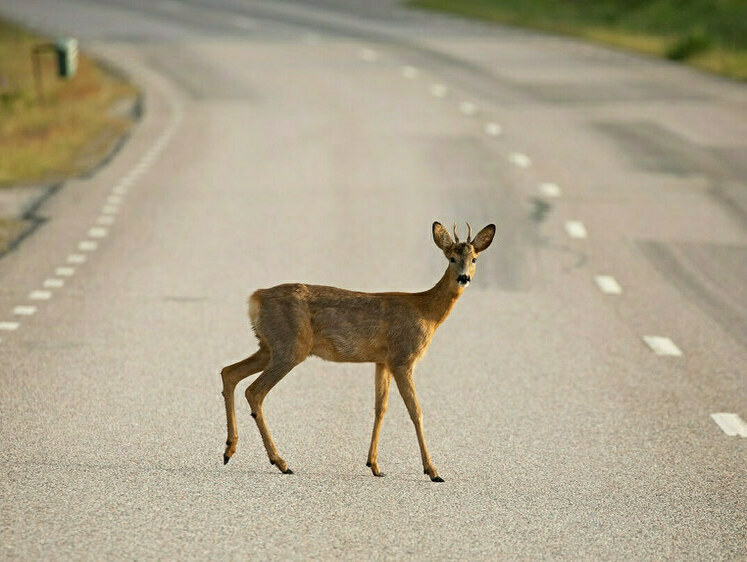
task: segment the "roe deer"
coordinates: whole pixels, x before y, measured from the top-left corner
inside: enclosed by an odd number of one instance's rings
[[[454,225],[454,240],[440,223],[434,222],[432,228],[433,241],[443,252],[449,262],[445,273],[432,289],[418,293],[391,292],[383,293],[365,293],[331,287],[300,284],[285,284],[254,292],[249,299],[249,314],[252,326],[259,341],[259,350],[249,358],[221,369],[227,419],[227,438],[224,465],[235,452],[238,440],[234,402],[235,386],[243,379],[258,372],[264,371],[247,389],[245,394],[271,463],[287,475],[293,472],[280,456],[271,436],[263,412],[263,401],[268,393],[291,369],[311,355],[338,362],[375,362],[375,417],[367,464],[375,476],[382,476],[377,461],[378,442],[381,425],[387,406],[390,381],[393,376],[416,430],[424,471],[433,482],[443,482],[432,462],[425,443],[421,412],[413,382],[413,366],[424,354],[437,327],[445,320],[458,298],[469,284],[474,274],[477,256],[492,243],[496,225],[487,225],[471,240],[471,226],[466,242],[460,242]]]

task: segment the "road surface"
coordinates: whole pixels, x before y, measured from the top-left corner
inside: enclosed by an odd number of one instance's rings
[[[404,9],[393,2],[188,0],[5,0],[3,14],[49,34],[77,36],[83,48],[127,74],[144,92],[145,114],[115,158],[92,176],[71,181],[39,211],[49,220],[0,264],[0,559],[103,558],[400,559],[404,558],[741,559],[747,557],[747,439],[734,434],[747,416],[747,102],[745,86],[682,67],[557,37]],[[312,358],[293,370],[270,394],[264,407],[276,443],[295,474],[286,477],[269,464],[240,387],[236,392],[240,440],[235,458],[223,467],[225,421],[219,370],[257,349],[246,319],[246,297],[255,289],[293,280],[365,290],[422,290],[436,283],[446,265],[429,232],[433,221],[499,225],[495,243],[479,259],[477,274],[415,372],[429,447],[444,484],[433,484],[422,473],[413,426],[394,388],[382,433],[379,461],[386,478],[373,478],[365,464],[373,416],[374,366],[326,363]],[[741,415],[716,424],[716,413]]]

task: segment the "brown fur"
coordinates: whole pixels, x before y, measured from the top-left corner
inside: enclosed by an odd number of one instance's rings
[[[433,223],[433,239],[450,261],[446,272],[433,288],[419,293],[365,293],[330,287],[292,283],[256,291],[249,299],[249,317],[261,347],[254,355],[222,370],[223,390],[226,405],[228,437],[224,463],[234,454],[238,440],[233,399],[236,384],[251,374],[264,371],[247,389],[245,393],[271,462],[284,472],[291,472],[277,451],[264,418],[262,407],[265,396],[291,369],[310,355],[337,362],[371,362],[376,364],[376,380],[375,421],[367,464],[376,476],[381,476],[377,463],[378,437],[388,398],[389,382],[394,378],[416,428],[425,473],[435,481],[441,481],[428,453],[422,427],[422,416],[413,384],[413,367],[425,352],[437,327],[445,320],[464,288],[456,279],[461,275],[473,276],[477,254],[489,246],[495,232],[495,225],[486,226],[471,242],[455,243],[441,223]]]

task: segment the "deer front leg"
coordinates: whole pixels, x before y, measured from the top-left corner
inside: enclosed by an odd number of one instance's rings
[[[263,410],[263,402],[267,394],[295,365],[294,363],[274,363],[272,360],[267,368],[246,390],[245,395],[250,407],[251,415],[255,420],[271,464],[276,466],[283,474],[294,474],[285,461],[281,458],[267,426]]]
[[[375,375],[375,417],[370,447],[368,455],[367,466],[370,467],[374,476],[381,477],[385,475],[380,472],[377,462],[378,442],[383,418],[387,408],[389,389],[392,374],[383,364],[377,363]]]
[[[425,474],[427,474],[433,482],[445,482],[438,474],[431,460],[425,441],[422,419],[422,412],[415,392],[412,367],[404,369],[393,369],[393,374],[399,391],[401,395],[415,427]]]
[[[227,434],[226,447],[223,459],[226,465],[235,452],[238,440],[238,436],[235,413],[234,398],[234,392],[237,384],[242,380],[264,369],[267,365],[269,358],[269,354],[266,348],[260,346],[260,349],[253,355],[239,362],[223,368],[221,372],[223,384],[222,396],[224,396],[227,420]]]

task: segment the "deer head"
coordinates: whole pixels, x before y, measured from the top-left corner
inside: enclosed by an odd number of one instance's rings
[[[494,236],[496,228],[494,224],[490,224],[485,227],[472,239],[472,228],[467,222],[468,234],[466,242],[460,242],[457,232],[456,222],[454,226],[454,240],[450,235],[446,228],[438,222],[434,222],[432,229],[435,244],[442,250],[445,256],[449,261],[449,270],[458,286],[466,289],[474,275],[478,255],[490,246]]]

